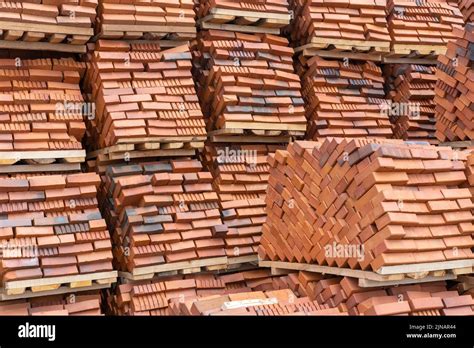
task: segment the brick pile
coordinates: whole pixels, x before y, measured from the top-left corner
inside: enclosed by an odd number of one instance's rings
[[[0,302],[0,315],[11,316],[48,316],[52,315],[57,316],[96,316],[103,315],[101,308],[101,294],[98,292],[83,292],[75,294],[43,296],[35,298]]]
[[[462,14],[456,4],[443,0],[388,0],[388,26],[392,42],[392,52],[399,55],[407,55],[417,52],[421,55],[428,55],[432,54],[436,55],[445,53],[448,42],[456,37],[454,30],[464,25]]]
[[[100,38],[105,39],[134,39],[157,40],[165,39],[178,40],[192,40],[196,35],[194,5],[193,0],[177,0],[173,1],[161,0],[156,1],[142,0],[99,0],[99,11],[97,22],[96,30]]]
[[[273,136],[285,131],[297,136],[302,136],[306,128],[300,80],[293,67],[293,49],[288,47],[288,42],[285,38],[267,34],[247,34],[213,30],[201,32],[197,45],[195,64],[195,74],[201,106],[206,119],[208,131],[219,130],[223,134],[237,130],[255,135],[259,137],[266,135]]]
[[[290,8],[293,10],[293,20],[290,34],[292,43],[311,48],[328,48],[333,46],[339,50],[345,50],[350,51],[354,48],[365,51],[372,49],[379,52],[388,52],[391,39],[389,35],[385,10],[387,5],[386,0],[380,0],[362,1],[354,0],[326,3],[322,1],[302,0],[293,0]]]
[[[469,295],[461,295],[456,291],[449,291],[444,282],[433,282],[399,286],[386,288],[379,287],[371,288],[360,288],[355,278],[342,277],[324,278],[319,274],[304,272],[298,272],[298,291],[301,296],[306,296],[322,305],[326,305],[332,308],[336,307],[350,315],[400,315],[423,316],[458,315],[474,315],[474,299]]]
[[[459,8],[461,11],[463,15],[464,20],[466,23],[473,22],[474,22],[474,1],[472,0],[459,0]]]
[[[98,186],[100,182],[98,175],[91,173],[80,173],[65,175],[25,175],[19,174],[9,177],[3,175],[0,179],[0,193],[2,200],[0,207],[0,245],[2,253],[0,260],[1,278],[2,286],[5,282],[94,273],[112,270],[112,255],[110,238],[105,222],[100,213],[96,196]]]
[[[1,59],[0,82],[0,114],[0,151],[53,150],[82,149],[81,141],[85,132],[84,115],[84,101],[80,86],[80,81],[85,71],[85,64],[78,62],[71,58],[55,59],[18,59]]]
[[[0,7],[0,16],[5,23],[11,22],[11,27],[2,27],[3,31],[2,40],[9,41],[19,41],[34,42],[45,41],[51,43],[65,43],[75,45],[84,45],[90,38],[93,34],[92,28],[94,24],[96,16],[97,0],[71,0],[67,1],[49,0],[22,0],[18,1],[2,1]],[[64,29],[53,31],[44,29],[43,25],[50,26],[55,25]],[[84,31],[82,29],[92,29]]]
[[[287,287],[291,280],[289,276],[277,277],[271,277],[268,270],[257,270],[221,275],[204,274],[172,277],[133,284],[123,284],[118,286],[116,294],[109,297],[109,304],[114,314],[123,315],[281,315],[332,315],[341,314],[339,310],[325,305],[320,305],[316,302],[306,297],[301,297]]]
[[[307,138],[315,140],[329,136],[358,137],[392,137],[392,131],[387,111],[388,100],[386,100],[383,86],[384,82],[381,68],[372,62],[347,62],[335,60],[329,60],[315,56],[307,60],[301,57],[298,71],[302,79],[303,88],[302,92],[306,102],[306,116],[308,120]]]
[[[98,40],[95,51],[91,54],[86,84],[91,92],[91,100],[96,101],[96,116],[90,123],[91,146],[99,149],[118,144],[134,144],[189,141],[206,136],[203,117],[196,94],[191,72],[191,54],[187,45],[180,46],[169,49],[161,49],[158,43],[130,44],[124,41],[114,41]]]
[[[474,57],[474,24],[467,24],[464,31],[460,30],[455,31],[458,39],[449,43],[446,54],[438,56],[437,75],[438,78],[435,90],[436,116],[436,132],[437,138],[441,141],[474,140],[474,123],[473,119],[474,111],[474,71],[473,67]]]
[[[280,145],[249,144],[245,145],[234,144],[230,145],[208,143],[205,148],[203,161],[209,169],[213,176],[213,188],[218,195],[222,218],[224,223],[227,227],[227,231],[224,236],[228,255],[232,254],[239,256],[256,253],[259,244],[262,227],[266,217],[265,208],[265,198],[270,167],[267,161],[267,156],[284,147]]]
[[[384,140],[340,139],[334,138],[321,143],[309,142],[296,142],[289,145],[287,151],[278,150],[269,160],[271,167],[267,197],[267,220],[263,227],[263,233],[259,255],[263,259],[305,263],[378,271],[383,266],[403,265],[473,258],[472,194],[468,188],[462,188],[468,183],[465,173],[466,154],[447,147],[437,147],[429,145],[409,145],[399,140]],[[341,248],[347,252],[337,252]]]
[[[425,141],[431,144],[436,144],[437,140],[435,135],[436,127],[434,95],[434,89],[437,81],[435,67],[416,64],[391,64],[386,66],[387,80],[389,92],[387,96],[390,101],[387,111],[394,128],[394,137],[398,139],[417,141]]]
[[[212,189],[212,174],[205,171],[199,161],[191,159],[183,159],[122,166],[109,166],[104,179],[104,192],[106,196],[103,209],[108,213],[107,217],[113,236],[115,248],[114,254],[120,270],[132,272],[136,268],[167,263],[226,256],[226,250],[222,236],[227,230],[221,219],[217,194]]]

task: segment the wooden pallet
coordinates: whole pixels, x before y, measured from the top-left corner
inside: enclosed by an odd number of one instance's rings
[[[100,287],[105,288],[116,282],[118,273],[117,271],[110,271],[88,274],[84,274],[56,277],[25,280],[21,280],[5,282],[0,290],[0,300],[4,300],[42,296],[53,294],[92,290]]]
[[[382,62],[388,64],[415,64],[436,65],[438,55],[446,53],[446,46],[418,45],[403,45],[395,44],[390,52],[383,57]]]
[[[155,278],[153,277],[166,276],[180,274],[188,274],[204,272],[206,271],[211,272],[227,271],[239,269],[250,264],[257,264],[258,258],[256,254],[233,257],[228,257],[226,256],[211,258],[169,263],[144,267],[136,268],[131,272],[119,272],[119,276],[126,281],[134,281]]]
[[[177,157],[188,157],[196,155],[196,150],[203,149],[206,137],[189,137],[186,139],[182,138],[180,142],[158,142],[149,142],[133,144],[119,144],[98,150],[88,152],[87,159],[90,167],[94,170],[100,173],[105,172],[107,166],[112,164],[132,162],[142,159],[149,159]]]
[[[268,136],[272,137],[284,135],[297,136],[304,136],[306,129],[306,123],[297,124],[291,123],[276,123],[256,122],[234,121],[228,121],[218,125],[218,129],[221,135],[234,135],[240,133],[241,135],[248,134],[252,134],[258,136]]]
[[[248,131],[241,129],[220,129],[208,132],[209,138],[212,142],[235,143],[289,143],[295,135],[293,133],[289,132],[280,131],[266,132],[266,136],[261,136],[260,134],[256,134],[252,131]],[[301,137],[305,134],[301,132],[301,133],[296,134]],[[256,135],[259,135],[257,139]]]
[[[474,264],[474,260],[456,260],[450,261],[393,266],[383,266],[376,272],[326,266],[322,266],[314,264],[297,263],[263,260],[259,260],[259,267],[270,267],[276,275],[283,270],[291,270],[304,271],[350,277],[359,279],[359,286],[364,287],[392,286],[397,285],[429,282],[441,280],[451,280],[456,279],[458,275],[472,273]]]
[[[141,39],[146,40],[172,40],[185,41],[195,39],[197,31],[194,26],[170,26],[138,25],[107,24],[102,24],[98,35],[96,36],[102,39],[129,40],[137,40]]]
[[[343,58],[359,60],[381,61],[383,56],[390,52],[390,42],[370,41],[347,40],[339,39],[330,39],[313,37],[310,43],[295,48],[295,53],[302,53],[305,57],[318,56],[325,58]]]
[[[263,33],[279,35],[281,29],[289,24],[291,19],[290,14],[272,13],[266,13],[254,11],[237,10],[218,8],[211,8],[209,14],[198,21],[198,25],[203,29],[211,29],[233,31],[249,33]]]
[[[154,157],[157,156],[167,156],[165,152],[176,152],[177,150],[181,150],[194,152],[195,150],[204,148],[204,142],[206,141],[206,137],[185,137],[173,141],[172,143],[169,139],[156,139],[152,142],[133,143],[133,139],[130,139],[130,143],[113,145],[99,150],[88,152],[87,159],[98,158],[104,161],[124,160],[125,156],[129,156],[129,158]]]
[[[88,28],[51,24],[44,24],[6,21],[0,21],[0,30],[1,34],[0,49],[43,50],[76,53],[87,53],[86,44],[94,34],[93,28]]]
[[[50,164],[55,162],[72,163],[79,163],[84,162],[86,158],[86,154],[85,150],[43,150],[41,151],[0,151],[0,165],[11,165],[21,161],[25,161],[31,164]]]

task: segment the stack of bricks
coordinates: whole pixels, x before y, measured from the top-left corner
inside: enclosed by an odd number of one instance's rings
[[[222,218],[224,223],[227,227],[227,231],[224,236],[228,255],[241,256],[251,254],[256,254],[263,225],[266,217],[265,208],[265,198],[270,167],[267,161],[267,156],[284,146],[278,145],[241,145],[233,144],[226,145],[208,143],[205,148],[203,161],[208,167],[213,176],[213,188],[218,195]]]
[[[171,1],[161,0],[157,1],[141,0],[99,0],[99,12],[96,30],[100,38],[105,39],[124,39],[131,40],[135,39],[158,40],[164,39],[169,40],[178,40],[182,41],[194,39],[196,35],[196,25],[194,17],[194,4],[193,0],[181,0]]]
[[[362,288],[358,286],[356,278],[336,277],[324,279],[320,274],[301,272],[298,275],[298,291],[301,296],[306,296],[320,304],[346,311],[350,315],[400,315],[423,316],[458,315],[474,315],[474,299],[469,295],[461,295],[456,291],[449,291],[444,282],[435,282],[407,285],[385,288],[380,287],[370,288]]]
[[[80,88],[80,81],[85,71],[85,65],[71,58],[53,59],[36,59],[28,60],[16,59],[1,59],[0,82],[1,89],[0,122],[0,151],[78,150],[82,148],[81,141],[85,132],[83,98]]]
[[[333,47],[339,50],[350,51],[354,48],[359,51],[389,52],[391,39],[388,30],[386,15],[386,0],[374,0],[366,1],[350,0],[338,2],[326,3],[322,1],[302,0],[292,0],[293,19],[291,34],[291,41],[302,48],[314,49],[324,49]]]
[[[268,270],[258,270],[221,275],[204,274],[172,277],[133,284],[123,284],[118,286],[116,294],[109,297],[109,306],[113,314],[124,315],[249,315],[331,315],[341,314],[340,310],[324,305],[320,305],[315,301],[306,297],[300,298],[298,294],[289,289],[289,284],[291,280],[289,276],[271,277]]]
[[[22,0],[18,1],[1,1],[0,14],[2,21],[8,25],[0,29],[4,30],[1,39],[8,42],[14,41],[37,42],[47,42],[53,44],[85,45],[93,35],[93,27],[96,16],[97,0],[71,0],[67,1],[49,0]],[[8,48],[19,48],[19,46],[12,46]],[[27,45],[22,47],[28,49]]]
[[[474,22],[474,1],[472,0],[459,0],[459,8],[462,12],[465,23]]]
[[[451,3],[445,0],[388,0],[388,26],[392,41],[392,52],[397,55],[409,55],[416,51],[420,55],[424,56],[444,54],[445,53],[448,42],[456,37],[454,30],[460,28],[464,25],[462,14],[456,4]]]
[[[0,193],[2,197],[0,228],[0,245],[2,253],[0,260],[1,278],[2,284],[18,280],[27,280],[76,275],[93,275],[94,273],[112,271],[112,250],[109,233],[99,210],[96,195],[100,179],[98,175],[90,173],[64,174],[53,175],[17,174],[10,177],[4,176],[0,179]]]
[[[238,135],[247,134],[254,137],[257,143],[262,136],[275,136],[286,132],[291,135],[302,137],[306,129],[300,79],[294,72],[292,56],[294,50],[288,47],[288,41],[282,37],[266,34],[256,34],[252,35],[227,31],[210,30],[201,32],[197,45],[195,64],[195,77],[198,87],[198,94],[207,125],[207,130],[232,135],[238,130]]]
[[[96,117],[91,120],[89,129],[91,146],[100,149],[115,145],[132,144],[137,145],[131,150],[168,149],[176,149],[177,145],[193,147],[195,142],[202,147],[199,141],[205,140],[206,134],[203,117],[197,97],[191,72],[191,54],[187,45],[162,50],[158,43],[130,44],[124,41],[114,41],[98,40],[95,51],[91,54],[86,84],[91,91],[91,100],[96,101]],[[115,159],[124,160],[124,156]]]
[[[212,189],[212,175],[204,170],[198,160],[184,159],[123,166],[109,166],[104,179],[104,210],[108,212],[106,217],[113,235],[114,247],[114,254],[118,263],[117,267],[122,270],[132,272],[137,268],[168,263],[227,256],[222,236],[227,230],[221,219],[217,194]]]
[[[381,68],[372,62],[364,62],[328,60],[315,55],[306,61],[303,57],[299,57],[301,64],[298,70],[302,78],[303,89],[302,91],[306,101],[306,116],[308,120],[307,138],[314,140],[330,136],[377,138],[392,137],[392,130],[388,115],[388,102],[385,98],[385,93],[383,87],[384,80]]]
[[[328,139],[321,144],[313,142],[296,142],[289,145],[287,151],[278,150],[275,155],[269,158],[271,167],[267,197],[267,220],[264,225],[259,254],[262,259],[323,265],[380,272],[383,266],[403,265],[472,259],[473,238],[472,193],[465,187],[468,183],[465,173],[466,153],[452,150],[448,147],[438,147],[430,145],[407,144],[399,140],[335,139]],[[338,252],[341,248],[347,252]]]
[[[98,292],[91,291],[89,292],[83,292],[75,294],[59,295],[43,296],[35,298],[8,301],[6,302],[0,302],[0,315],[5,316],[96,316],[103,315],[101,308],[101,294]]]
[[[442,55],[438,56],[437,75],[438,78],[435,90],[436,116],[436,136],[441,141],[474,140],[474,71],[473,67],[474,57],[474,24],[467,24],[464,31],[459,29],[455,32],[458,39],[449,43],[446,55]]]
[[[437,81],[435,67],[415,64],[391,64],[386,66],[387,82],[389,91],[387,96],[391,102],[387,111],[394,128],[394,138],[415,141],[425,141],[431,144],[437,144],[436,134],[435,105],[433,100],[435,95],[434,90]]]

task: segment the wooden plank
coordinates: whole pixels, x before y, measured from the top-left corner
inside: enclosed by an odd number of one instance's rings
[[[467,141],[462,141],[446,142],[440,143],[440,146],[449,146],[453,148],[466,148],[474,146],[474,140],[471,140]]]
[[[81,171],[81,165],[78,163],[55,163],[43,165],[39,164],[33,165],[0,165],[0,173],[25,173],[48,172],[60,172],[77,171]]]
[[[355,60],[371,61],[375,61],[379,62],[382,61],[382,55],[379,53],[373,53],[351,52],[345,52],[334,50],[323,50],[307,49],[303,49],[303,55],[307,57],[318,56],[325,58],[330,58],[343,59],[345,58]]]
[[[170,271],[182,270],[188,268],[192,268],[209,266],[216,265],[227,264],[227,256],[222,257],[193,260],[180,262],[168,263],[157,265],[137,268],[133,270],[132,274],[133,276],[165,272]]]
[[[51,159],[74,158],[85,158],[86,154],[85,150],[47,150],[43,151],[0,151],[0,161],[5,160],[9,160],[13,159],[17,161],[27,159]]]
[[[50,285],[70,283],[90,280],[94,280],[108,278],[117,277],[117,271],[110,271],[108,272],[101,272],[89,274],[83,274],[67,276],[34,279],[5,282],[4,286],[5,290],[24,288],[29,288],[29,287]]]
[[[354,40],[336,39],[332,39],[316,37],[312,37],[311,43],[300,47],[311,48],[311,44],[323,44],[340,45],[354,47],[369,47],[386,48],[390,49],[390,42],[376,41]]]
[[[60,25],[54,24],[44,24],[32,23],[4,21],[0,21],[0,30],[15,30],[29,32],[34,32],[54,34],[79,35],[90,36],[90,37],[94,35],[94,30],[91,28],[87,28],[71,26]]]
[[[8,41],[0,40],[0,49],[12,49],[25,50],[48,51],[53,51],[71,53],[87,53],[87,49],[85,45],[75,45],[59,43],[41,42],[35,42],[13,41]]]
[[[382,275],[387,275],[404,273],[404,274],[430,271],[445,270],[449,270],[459,268],[471,267],[474,266],[474,260],[454,260],[448,261],[427,263],[423,263],[407,265],[383,266],[375,272]]]
[[[42,292],[34,292],[30,290],[26,290],[24,293],[15,295],[9,295],[4,292],[0,292],[0,301],[15,300],[19,299],[32,298],[44,296],[57,295],[72,293],[79,291],[84,291],[105,289],[110,287],[110,284],[91,284],[93,285],[85,289],[73,289],[68,286],[61,286],[55,290],[51,290]]]
[[[415,284],[431,282],[437,281],[452,280],[457,278],[454,274],[447,274],[443,276],[428,276],[424,278],[417,279],[407,278],[399,280],[376,281],[360,278],[358,279],[358,283],[360,287],[371,287],[390,286],[394,286],[408,284]]]
[[[354,270],[346,268],[341,268],[325,266],[321,266],[313,264],[294,263],[277,261],[271,261],[259,260],[259,266],[262,267],[275,268],[288,269],[292,270],[314,272],[324,274],[330,274],[349,277],[369,279],[375,281],[380,281],[393,280],[370,271]],[[405,277],[402,275],[396,278],[402,279]]]

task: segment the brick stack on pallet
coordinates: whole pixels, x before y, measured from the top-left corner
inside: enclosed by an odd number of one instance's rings
[[[383,87],[384,80],[381,68],[374,63],[369,61],[362,62],[350,61],[329,60],[316,56],[309,59],[300,56],[300,63],[299,72],[302,77],[303,92],[306,102],[306,116],[308,120],[307,138],[314,140],[331,136],[377,138],[392,137],[392,130],[388,115],[388,102],[385,98],[385,93]]]
[[[161,49],[158,43],[128,43],[124,41],[115,41],[99,40],[90,58],[86,84],[90,92],[90,97],[96,104],[96,117],[90,120],[89,129],[89,141],[92,151],[89,155],[89,166],[101,173],[105,171],[106,165],[157,156],[189,156],[195,154],[195,148],[203,148],[206,137],[203,117],[195,90],[191,72],[191,54],[187,45],[183,45],[168,49]]]
[[[386,288],[362,288],[358,286],[356,278],[338,277],[324,279],[321,275],[308,272],[298,272],[298,291],[301,296],[307,296],[312,300],[316,300],[318,304],[341,309],[351,315],[401,315],[424,316],[457,315],[474,315],[474,299],[469,295],[461,295],[456,291],[448,291],[445,282],[436,282],[406,285]]]
[[[112,267],[112,255],[110,238],[105,221],[100,214],[96,195],[100,180],[98,175],[91,173],[77,173],[64,175],[18,174],[9,176],[3,175],[0,179],[0,189],[2,197],[0,226],[1,254],[0,262],[2,290],[1,299],[28,297],[33,293],[43,291],[54,291],[65,285],[71,290],[81,287],[104,287],[115,281],[116,273]]]
[[[196,9],[200,31],[194,49],[194,75],[209,137],[202,159],[213,176],[213,187],[218,196],[222,219],[227,231],[223,236],[228,257],[235,262],[233,269],[256,259],[256,253],[260,238],[262,225],[266,217],[264,200],[268,177],[267,155],[286,144],[293,138],[302,138],[307,130],[299,76],[295,74],[293,64],[294,49],[290,48],[288,40],[279,35],[281,28],[290,22],[287,0],[230,2],[229,1],[200,1]]]
[[[173,277],[133,284],[123,284],[118,286],[116,294],[109,297],[109,306],[114,314],[119,315],[277,315],[332,315],[341,314],[338,309],[331,308],[327,305],[320,305],[306,297],[299,298],[298,294],[289,289],[289,284],[291,280],[289,276],[277,277],[271,277],[270,272],[263,270],[258,270],[220,275],[205,274]]]
[[[425,141],[431,144],[436,144],[437,140],[435,134],[436,128],[435,109],[436,105],[433,100],[435,95],[434,90],[437,80],[435,67],[417,64],[387,64],[384,72],[388,75],[387,82],[389,91],[387,96],[391,102],[388,110],[389,118],[393,125],[394,138],[415,141]]]
[[[136,40],[140,39],[151,40],[172,40],[183,41],[195,39],[196,33],[196,25],[194,17],[194,4],[193,0],[160,1],[138,0],[99,0],[99,7],[96,30],[99,38],[106,39],[113,39]]]
[[[44,296],[36,298],[32,298],[25,300],[17,300],[5,302],[0,302],[0,315],[9,316],[98,316],[103,314],[101,307],[101,294],[98,292],[85,292],[77,294],[59,295]]]
[[[256,254],[264,221],[266,217],[265,206],[265,197],[268,184],[268,178],[270,166],[267,162],[267,155],[285,147],[280,145],[268,145],[262,144],[258,145],[218,144],[208,143],[205,148],[203,161],[209,169],[213,176],[213,187],[218,196],[223,222],[227,227],[227,232],[224,236],[228,255],[241,256]]]
[[[227,253],[223,238],[228,231],[221,219],[217,194],[213,191],[211,174],[203,169],[199,160],[183,159],[124,166],[109,166],[104,179],[104,210],[108,212],[108,219],[113,235],[117,265],[120,270],[129,272],[128,279],[138,279],[142,276],[150,278],[154,275],[172,271],[199,271],[201,267],[227,265]]]
[[[305,56],[319,55],[343,58],[352,58],[354,52],[361,53],[360,57],[367,58],[371,56],[379,60],[382,54],[389,52],[391,39],[387,28],[386,9],[386,0],[365,1],[351,0],[327,3],[321,1],[303,0],[292,0],[290,8],[293,12],[293,19],[290,32],[291,42],[298,47],[296,51],[301,52]]]
[[[264,226],[259,253],[261,259],[295,264],[313,264],[327,266],[327,273],[344,269],[354,276],[362,277],[367,273],[353,272],[349,270],[370,271],[370,274],[398,276],[402,279],[417,273],[419,277],[433,276],[444,276],[450,272],[459,274],[472,272],[473,256],[471,248],[474,244],[473,239],[472,193],[465,187],[468,183],[465,173],[466,154],[447,147],[407,144],[399,140],[366,140],[333,138],[320,143],[310,142],[296,142],[289,145],[287,151],[278,150],[270,159],[271,168],[267,198],[267,221]]]
[[[86,44],[94,34],[93,28],[96,16],[97,0],[73,0],[69,1],[47,0],[21,0],[19,1],[2,1],[0,8],[0,27],[1,35],[0,47],[6,49],[48,50],[65,52],[86,53]]]
[[[245,34],[237,32],[211,30],[201,32],[197,45],[195,64],[195,77],[198,87],[198,93],[208,130],[212,136],[248,136],[255,142],[265,141],[265,137],[291,136],[302,137],[306,129],[303,102],[299,77],[294,73],[293,62],[293,49],[288,47],[288,42],[285,38],[268,34]]]
[[[38,163],[50,163],[57,159],[62,159],[68,162],[82,162],[85,158],[85,153],[82,149],[81,141],[85,132],[84,115],[84,101],[80,87],[80,81],[85,71],[85,65],[71,58],[55,59],[17,59],[1,59],[2,69],[0,73],[1,84],[0,127],[1,132],[0,143],[0,156],[2,164],[12,164],[25,160]]]
[[[445,53],[448,42],[456,37],[454,30],[460,28],[464,25],[462,14],[456,4],[443,0],[388,0],[388,26],[392,43],[391,50],[392,52],[391,57],[426,57],[435,59],[437,55]]]
[[[458,39],[449,43],[446,54],[438,56],[437,75],[438,79],[435,90],[436,116],[436,136],[441,142],[454,141],[474,140],[474,71],[473,67],[474,57],[474,24],[467,24],[464,31],[459,29],[455,33]]]
[[[236,2],[225,0],[197,0],[195,11],[199,19],[198,23],[201,29],[215,29],[226,30],[245,33],[261,33],[280,34],[280,29],[290,23],[290,15],[288,12],[288,0],[243,0]]]

